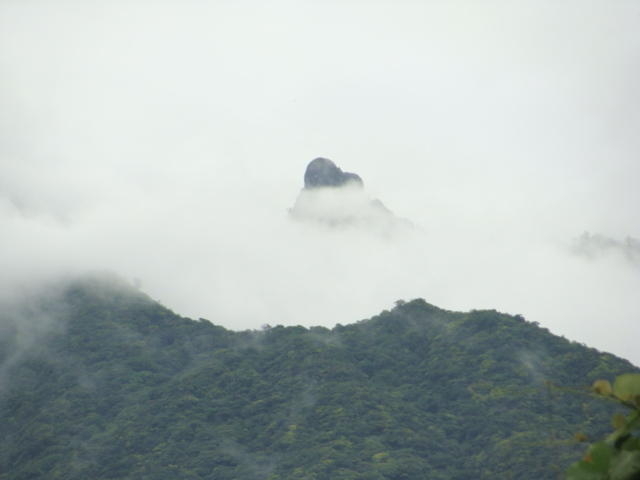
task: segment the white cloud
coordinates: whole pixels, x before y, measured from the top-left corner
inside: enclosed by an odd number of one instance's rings
[[[142,280],[144,289],[181,314],[204,317],[231,328],[256,328],[265,323],[335,324],[351,322],[374,314],[401,298],[420,297],[449,309],[495,308],[522,315],[568,337],[640,361],[633,340],[638,337],[638,271],[613,256],[589,262],[570,254],[570,241],[585,230],[616,238],[640,237],[638,137],[638,5],[634,2],[577,1],[557,2],[349,2],[146,2],[6,1],[0,4],[0,258],[6,283],[60,271],[107,268]],[[369,195],[420,227],[415,233],[389,241],[357,230],[329,231],[289,221],[287,213],[299,192],[306,162],[323,155],[363,177]]]

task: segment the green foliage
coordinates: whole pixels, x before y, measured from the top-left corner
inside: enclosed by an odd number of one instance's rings
[[[116,282],[82,281],[60,289],[58,294],[28,301],[31,321],[43,316],[42,328],[26,328],[24,309],[0,309],[0,480],[43,479],[85,480],[172,479],[263,480],[508,479],[555,479],[582,448],[580,443],[566,441],[576,430],[593,439],[606,433],[603,424],[617,405],[546,388],[545,379],[568,386],[576,379],[594,380],[637,371],[629,362],[559,338],[523,319],[491,311],[447,312],[420,300],[401,302],[393,309],[363,322],[334,328],[266,327],[259,331],[232,332],[207,322],[181,318],[137,291]],[[621,395],[633,394],[626,380],[610,388]],[[619,465],[633,464],[634,458],[624,453]],[[607,450],[597,450],[596,457],[607,456]]]
[[[593,385],[592,389],[595,394],[615,401],[631,411],[626,416],[619,413],[615,414],[612,421],[615,431],[604,440],[591,445],[582,459],[571,466],[567,472],[566,480],[640,480],[640,374],[634,373],[628,373],[616,377],[613,387],[607,380],[597,380]]]

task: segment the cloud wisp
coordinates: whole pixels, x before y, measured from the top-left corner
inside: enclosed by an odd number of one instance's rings
[[[640,241],[636,238],[628,236],[623,240],[616,239],[600,234],[592,234],[585,232],[575,240],[572,247],[574,253],[592,260],[611,254],[616,254],[620,255],[632,265],[637,267],[640,266]]]

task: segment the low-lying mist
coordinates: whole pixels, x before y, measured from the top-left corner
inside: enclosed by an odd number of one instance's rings
[[[88,269],[109,269],[126,277],[167,306],[186,316],[205,318],[232,329],[258,328],[264,324],[326,325],[355,322],[391,307],[395,300],[422,297],[443,308],[458,310],[491,308],[524,315],[558,333],[634,360],[635,348],[619,339],[636,328],[631,321],[638,313],[634,292],[640,285],[637,268],[615,254],[589,260],[575,254],[571,244],[528,236],[516,228],[505,228],[497,221],[458,230],[432,227],[401,228],[390,235],[360,224],[334,225],[293,220],[286,209],[270,209],[248,198],[226,199],[237,204],[232,213],[212,215],[196,203],[177,205],[142,196],[126,203],[107,205],[82,221],[70,225],[39,217],[26,217],[15,210],[8,212],[12,223],[11,236],[4,236],[5,292],[13,285],[61,274],[80,273]],[[434,224],[447,221],[434,211]]]
[[[120,274],[178,313],[236,329],[258,328],[263,324],[331,325],[356,321],[391,307],[396,300],[419,297],[450,310],[493,308],[525,317],[570,338],[640,362],[637,350],[640,279],[637,257],[640,151],[636,51],[640,45],[634,5],[591,0],[550,5],[532,1],[473,6],[457,2],[342,4],[307,2],[277,2],[273,5],[184,2],[58,2],[4,2],[0,7],[0,289],[5,297],[20,288],[62,275],[107,269]],[[378,232],[375,215],[363,225],[334,225],[292,220],[290,211],[299,195],[306,163],[321,154],[362,177],[367,193],[414,226]],[[331,208],[340,208],[344,201],[328,193]]]

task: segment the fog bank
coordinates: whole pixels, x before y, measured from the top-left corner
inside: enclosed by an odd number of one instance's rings
[[[7,292],[45,277],[104,268],[141,282],[141,288],[180,314],[204,318],[233,329],[258,328],[263,324],[331,325],[356,321],[390,307],[396,299],[419,297],[448,310],[494,308],[537,321],[554,332],[640,362],[634,340],[640,333],[640,275],[634,243],[624,244],[626,238],[640,239],[640,196],[638,60],[640,7],[634,2],[577,1],[557,2],[349,2],[183,2],[7,1],[0,3],[0,286]],[[289,212],[299,194],[307,162],[322,155],[362,177],[367,193],[416,227],[390,237],[362,228],[330,228],[291,220]],[[612,242],[581,242],[583,232]]]

